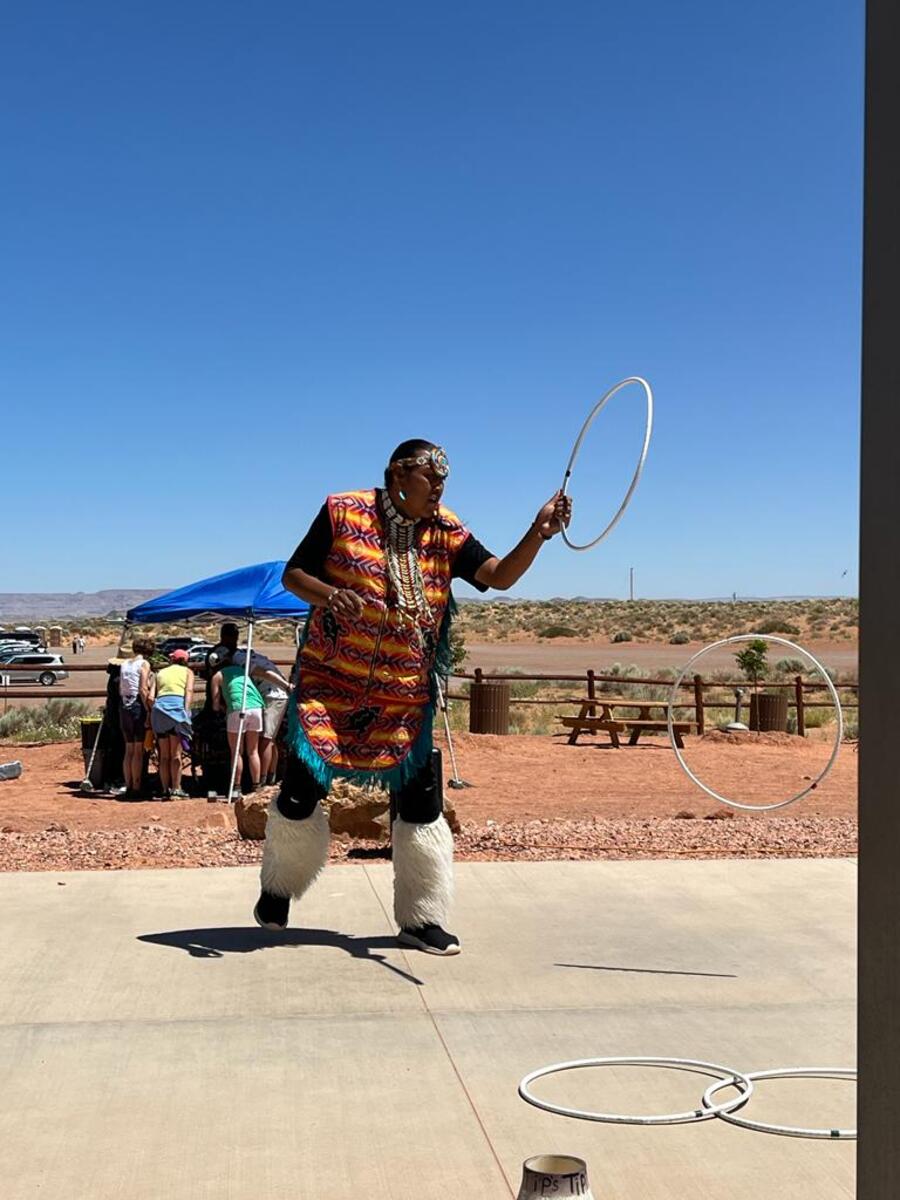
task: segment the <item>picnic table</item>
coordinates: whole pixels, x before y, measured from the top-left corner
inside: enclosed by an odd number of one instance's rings
[[[564,727],[571,730],[568,740],[568,745],[575,745],[579,736],[583,733],[608,732],[613,747],[620,748],[619,735],[627,732],[629,736],[628,745],[633,746],[637,744],[642,733],[664,731],[668,729],[667,719],[653,718],[652,711],[661,709],[664,713],[668,708],[668,701],[660,701],[603,696],[583,701],[578,717],[562,716],[558,718]],[[690,732],[694,727],[691,721],[677,721],[672,723],[675,742],[679,749],[683,749],[683,735]],[[638,709],[638,717],[615,716],[616,708]],[[599,707],[600,715],[595,714]]]

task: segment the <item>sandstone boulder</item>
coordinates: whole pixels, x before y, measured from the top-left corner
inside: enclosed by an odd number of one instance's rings
[[[265,836],[267,814],[266,810],[269,800],[267,795],[255,793],[248,796],[241,796],[236,799],[234,806],[234,811],[239,834],[243,840],[263,840]]]
[[[362,839],[381,842],[389,841],[390,802],[388,793],[380,789],[358,785],[345,780],[336,780],[324,805],[328,815],[331,832],[343,839]],[[277,798],[277,788],[267,793],[258,793],[237,799],[233,808],[240,836],[246,840],[263,840],[265,836],[267,806]],[[451,829],[455,833],[460,832],[460,825],[451,799],[445,795],[444,812]]]

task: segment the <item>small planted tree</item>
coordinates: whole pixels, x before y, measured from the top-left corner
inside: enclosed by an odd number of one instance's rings
[[[750,729],[758,731],[764,730],[785,732],[787,728],[787,694],[783,691],[779,694],[760,693],[756,690],[763,680],[767,670],[767,642],[760,638],[755,638],[734,656],[737,664],[754,688],[754,692],[750,698]]]
[[[754,639],[743,649],[735,654],[736,663],[750,683],[757,686],[764,677],[767,669],[767,643],[762,639]]]

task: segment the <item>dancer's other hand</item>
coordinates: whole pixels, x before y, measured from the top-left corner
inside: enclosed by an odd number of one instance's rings
[[[570,497],[564,494],[560,488],[539,511],[533,524],[536,530],[544,540],[548,540],[557,534],[563,527],[567,527],[571,519],[572,501]]]
[[[337,616],[341,616],[351,619],[359,618],[363,611],[363,602],[357,593],[349,589],[338,589],[333,590],[328,599],[327,608]]]

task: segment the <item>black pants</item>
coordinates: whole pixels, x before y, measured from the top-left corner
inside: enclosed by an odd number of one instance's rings
[[[400,789],[391,791],[391,815],[413,824],[430,824],[442,814],[442,763],[440,750],[435,749],[419,772]],[[311,816],[318,802],[326,797],[327,789],[318,782],[300,759],[291,753],[288,760],[277,803],[280,813],[288,819],[301,820]]]

